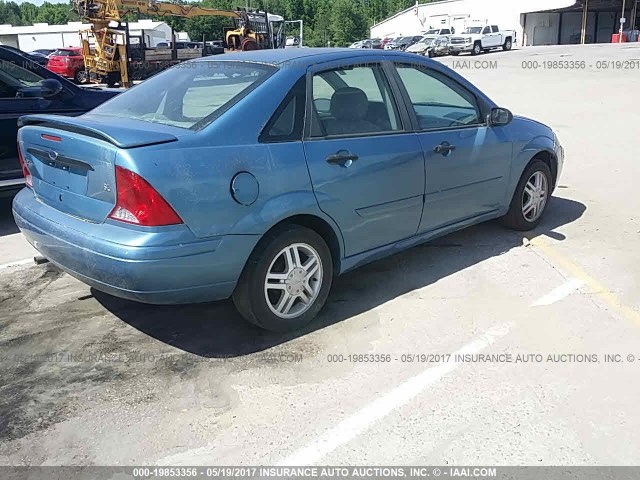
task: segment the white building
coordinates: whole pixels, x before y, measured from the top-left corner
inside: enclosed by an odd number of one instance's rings
[[[424,30],[443,26],[454,27],[458,33],[467,26],[472,24],[483,23],[497,24],[501,29],[510,29],[516,31],[518,45],[541,45],[581,43],[583,19],[585,21],[585,43],[597,43],[610,42],[612,34],[619,31],[623,0],[445,0],[426,4],[418,4],[380,22],[371,27],[371,38],[381,38],[420,34]],[[626,0],[624,16],[626,20],[624,30],[638,26],[638,0]]]
[[[22,26],[0,25],[0,44],[9,45],[27,52],[39,49],[52,49],[61,47],[80,46],[79,31],[90,27],[90,24],[83,24],[80,22],[70,22],[65,25],[50,25],[46,23],[39,23],[29,26]]]
[[[84,24],[80,22],[70,22],[65,25],[50,25],[46,23],[39,23],[29,26],[22,26],[0,25],[0,44],[12,46],[28,52],[38,49],[53,49],[63,47],[80,46],[79,31],[90,28],[91,24]],[[154,47],[161,42],[171,41],[171,27],[165,23],[149,20],[141,20],[129,23],[129,32],[131,37],[140,37],[144,34],[145,43],[149,47]]]

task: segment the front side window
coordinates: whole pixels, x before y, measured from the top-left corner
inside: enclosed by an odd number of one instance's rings
[[[491,33],[491,29],[488,25],[487,27],[485,27],[482,33],[485,34],[487,34]]]
[[[217,61],[199,61],[181,64],[154,76],[133,88],[117,96],[93,110],[91,114],[128,118],[184,128],[198,128],[215,118],[265,80],[277,69],[272,66],[247,62]]]
[[[348,67],[321,72],[314,75],[312,96],[314,109],[311,128],[312,136],[328,136],[383,133],[401,130],[398,112],[386,78],[380,65]]]
[[[22,91],[27,92],[28,87],[37,87],[44,78],[21,65],[3,60],[0,60],[0,98],[13,98],[21,96]]]
[[[469,126],[482,123],[480,113],[474,96],[468,91],[443,75],[426,68],[400,64],[396,66],[398,74],[405,87],[417,118],[420,130],[428,130]]]

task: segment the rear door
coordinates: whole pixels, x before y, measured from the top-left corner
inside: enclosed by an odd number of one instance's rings
[[[420,226],[419,233],[430,231],[498,210],[504,200],[511,166],[512,144],[502,127],[488,127],[474,94],[451,78],[423,64],[414,63],[396,63],[396,70],[407,104],[411,105],[413,118],[424,153],[426,176],[425,206]]]
[[[410,132],[406,111],[400,108],[381,63],[372,61],[368,58],[336,62],[312,67],[308,75],[308,89],[309,95],[304,148],[312,183],[320,208],[336,222],[343,234],[346,257],[414,236],[417,230],[422,212],[425,174],[421,145],[416,134]]]
[[[54,99],[46,99],[42,97],[39,85],[45,78],[24,62],[17,62],[9,57],[0,57],[0,188],[22,184],[22,171],[18,159],[16,146],[17,120],[20,116],[33,113],[51,113],[71,115],[81,114],[83,110],[76,105],[73,92],[65,88],[63,92]]]

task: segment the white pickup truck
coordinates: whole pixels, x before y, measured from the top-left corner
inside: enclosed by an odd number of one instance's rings
[[[511,50],[514,41],[516,37],[515,31],[509,30],[501,30],[495,25],[486,25],[482,26],[473,26],[469,27],[461,34],[452,36],[450,43],[450,54],[457,55],[462,52],[470,52],[473,56],[492,49],[501,48],[506,51]]]

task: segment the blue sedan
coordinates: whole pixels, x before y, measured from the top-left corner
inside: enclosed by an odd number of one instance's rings
[[[345,49],[287,49],[244,52],[184,63],[154,77],[78,118],[38,115],[24,117],[17,137],[27,185],[16,197],[12,208],[17,223],[29,242],[54,264],[98,290],[141,302],[163,304],[202,302],[232,297],[239,311],[248,321],[274,331],[295,330],[311,322],[328,298],[333,277],[376,259],[479,222],[500,218],[511,228],[528,231],[539,223],[563,167],[563,149],[552,129],[538,122],[510,114],[455,72],[438,63],[406,53]]]

